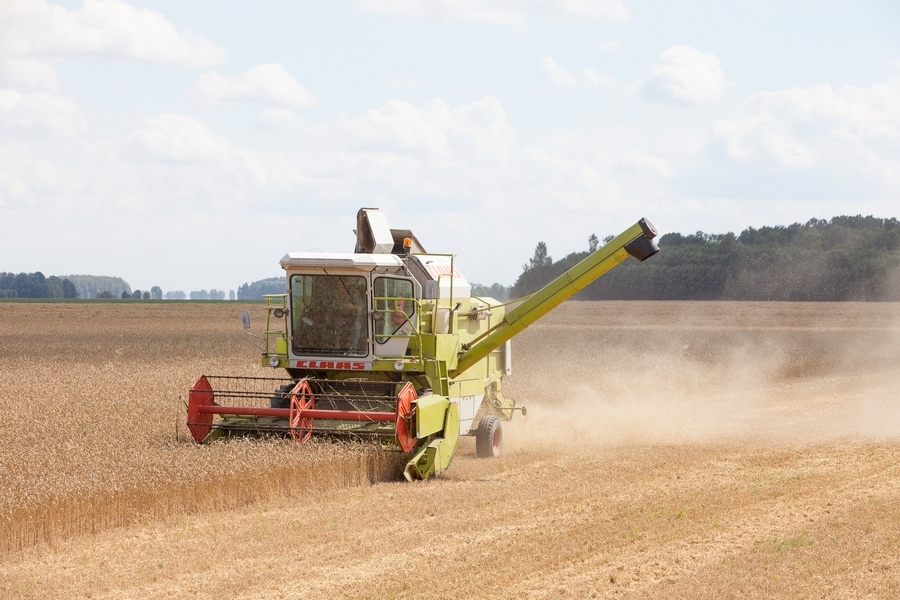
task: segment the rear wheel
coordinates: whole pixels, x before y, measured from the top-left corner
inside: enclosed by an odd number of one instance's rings
[[[502,449],[502,442],[503,440],[501,422],[496,416],[485,416],[481,420],[476,431],[476,454],[478,458],[495,458],[500,456]]]

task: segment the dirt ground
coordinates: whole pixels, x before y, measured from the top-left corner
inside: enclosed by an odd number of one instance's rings
[[[0,598],[897,598],[900,590],[900,303],[717,303],[569,302],[513,340],[514,370],[503,391],[528,407],[528,415],[505,425],[504,457],[478,461],[468,438],[445,476],[413,484],[349,477],[333,462],[360,460],[344,449],[300,451],[285,445],[216,444],[201,449],[173,439],[172,407],[201,371],[258,374],[253,351],[240,337],[237,309],[230,305],[0,304],[0,408],[5,416],[0,436],[0,529],[28,502],[63,508],[33,514],[38,518],[85,520],[71,498],[95,498],[137,487],[126,522],[89,520],[93,533],[77,530],[36,537],[0,555]],[[259,493],[267,477],[283,482],[270,494]],[[341,484],[330,486],[315,473],[341,475]]]

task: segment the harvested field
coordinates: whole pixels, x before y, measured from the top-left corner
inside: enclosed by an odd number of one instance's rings
[[[473,444],[465,443],[449,471],[437,480],[413,484],[389,482],[394,473],[391,457],[352,447],[265,442],[232,442],[199,447],[175,438],[178,399],[200,373],[271,374],[255,366],[257,351],[241,337],[235,304],[0,304],[0,541],[0,598],[236,597],[461,598],[709,597],[892,598],[900,592],[900,304],[708,303],[569,303],[514,340],[514,371],[505,391],[529,407],[529,415],[506,426],[506,455],[498,460],[475,460]]]

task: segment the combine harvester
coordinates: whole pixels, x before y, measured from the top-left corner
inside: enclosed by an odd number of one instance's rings
[[[188,427],[197,443],[228,435],[269,434],[289,435],[301,443],[316,435],[372,440],[408,455],[404,473],[408,480],[428,478],[445,470],[456,452],[459,435],[475,436],[478,457],[497,457],[502,447],[501,421],[510,421],[514,412],[526,410],[501,394],[502,377],[511,371],[510,338],[630,256],[642,261],[658,252],[655,228],[644,218],[537,292],[521,301],[505,304],[491,298],[472,296],[470,285],[455,268],[453,255],[427,253],[410,230],[391,230],[382,211],[363,208],[357,215],[357,244],[353,254],[289,253],[280,262],[287,275],[287,295],[267,295],[267,323],[262,337],[262,366],[286,370],[288,378],[201,376],[188,394]],[[250,329],[248,312],[243,312],[244,330]]]

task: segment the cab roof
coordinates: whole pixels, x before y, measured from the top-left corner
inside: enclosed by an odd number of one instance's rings
[[[399,256],[391,254],[370,254],[356,253],[352,254],[342,253],[315,253],[288,253],[281,259],[280,264],[285,270],[295,268],[312,268],[333,267],[354,268],[362,270],[371,270],[381,267],[391,268],[389,267],[401,268],[404,264]]]

